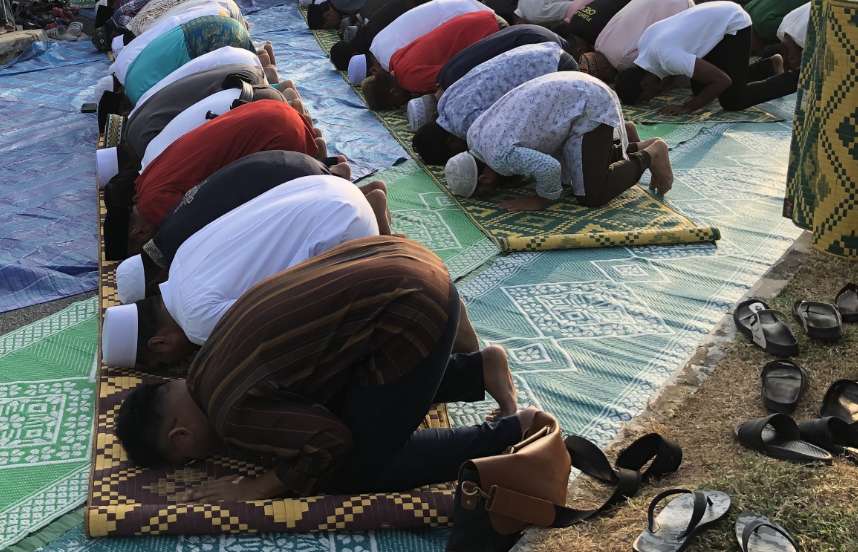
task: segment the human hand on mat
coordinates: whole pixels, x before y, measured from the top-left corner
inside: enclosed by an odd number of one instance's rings
[[[529,197],[518,198],[504,201],[499,203],[499,207],[511,211],[535,211],[544,209],[552,203],[550,200],[537,196],[531,196]]]
[[[257,500],[279,496],[286,491],[273,470],[260,477],[254,478],[232,475],[206,482],[187,492],[180,498],[180,502],[202,502],[206,503],[226,501],[242,501]]]
[[[695,110],[684,104],[682,105],[668,105],[661,109],[661,113],[668,115],[678,115],[690,113]]]

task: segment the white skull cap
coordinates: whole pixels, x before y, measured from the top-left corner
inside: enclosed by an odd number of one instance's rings
[[[129,304],[145,298],[145,279],[144,266],[142,260],[142,256],[138,254],[122,261],[118,266],[116,270],[116,281],[119,301],[123,304]]]
[[[102,328],[102,358],[104,363],[109,366],[130,368],[136,365],[138,329],[138,313],[136,304],[129,304],[111,307],[105,310]]]
[[[407,114],[409,123],[409,127],[412,132],[416,131],[434,118],[437,112],[437,102],[434,95],[429,94],[410,100],[407,105]]]
[[[449,159],[445,167],[446,184],[451,193],[457,196],[467,198],[472,196],[476,188],[478,180],[478,170],[476,159],[468,152],[462,152]]]
[[[348,73],[349,82],[353,85],[359,85],[367,76],[367,56],[362,54],[358,55],[352,56],[349,62]]]
[[[125,44],[123,35],[118,35],[113,38],[111,44],[111,48],[114,54],[118,54],[123,48]]]
[[[113,176],[117,175],[119,170],[118,163],[118,155],[116,147],[96,149],[96,179],[99,189],[103,188]]]

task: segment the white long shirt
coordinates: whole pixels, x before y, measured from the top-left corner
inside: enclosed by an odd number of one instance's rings
[[[719,0],[701,4],[655,23],[644,32],[639,41],[638,47],[639,53],[634,63],[638,66],[662,79],[671,76],[681,76],[692,77],[696,60],[704,57],[728,35],[735,35],[738,31],[751,26],[751,18],[741,6],[731,1]]]
[[[233,102],[240,97],[241,90],[237,88],[231,88],[208,96],[186,108],[175,117],[151,140],[147,146],[141,162],[141,172],[169,146],[176,140],[185,134],[195,129],[208,121],[206,117],[208,112],[218,115],[224,114],[230,110]]]
[[[324,252],[346,241],[379,234],[375,215],[364,195],[354,184],[338,177],[326,175],[302,177],[276,187],[222,216],[198,231],[180,246],[170,267],[168,280],[160,285],[164,306],[192,343],[203,345],[219,320],[240,296],[258,282],[285,269]]]
[[[401,15],[376,35],[371,44],[370,51],[385,71],[389,70],[390,60],[397,50],[409,44],[418,38],[430,32],[447,21],[457,16],[478,11],[493,11],[476,0],[432,0],[424,4],[419,5]]]
[[[632,0],[612,17],[598,36],[594,45],[594,49],[604,55],[614,68],[620,71],[631,68],[638,53],[638,43],[645,30],[653,24],[695,6],[694,0]]]
[[[786,15],[782,21],[777,31],[777,35],[780,41],[783,41],[786,35],[789,35],[797,45],[803,49],[805,46],[811,6],[809,2],[793,10]]]

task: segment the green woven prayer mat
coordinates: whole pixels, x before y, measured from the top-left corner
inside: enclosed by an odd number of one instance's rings
[[[673,89],[641,105],[633,106],[622,106],[626,120],[638,123],[703,123],[774,122],[783,121],[782,117],[766,110],[760,106],[756,106],[740,111],[726,111],[722,109],[716,100],[698,111],[688,114],[670,115],[662,113],[662,109],[668,106],[684,104],[690,97],[690,90]]]
[[[97,300],[93,298],[76,303],[53,315],[0,337],[0,550],[83,503],[86,494],[89,471],[89,454],[93,423],[94,373],[97,342]]]
[[[467,215],[433,180],[415,161],[410,160],[380,172],[365,180],[382,180],[387,184],[389,207],[391,211],[393,231],[422,243],[439,255],[448,267],[454,280],[466,275],[498,254],[499,250],[493,241],[486,237]]]

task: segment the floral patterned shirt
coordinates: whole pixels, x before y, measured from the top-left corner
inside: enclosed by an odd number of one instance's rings
[[[517,47],[475,67],[443,93],[438,104],[438,114],[437,124],[449,132],[461,138],[465,138],[470,127],[475,120],[505,94],[516,87],[535,78],[557,71],[562,49],[557,43],[542,43]]]
[[[470,151],[499,174],[525,176],[535,180],[535,190],[540,197],[552,200],[560,198],[563,184],[571,185],[574,195],[584,195],[581,149],[582,136],[602,124],[612,127],[620,138],[624,153],[628,145],[620,103],[615,93],[605,83],[587,74],[571,71],[551,73],[522,84],[503,96],[474,121],[467,134],[467,140]]]

